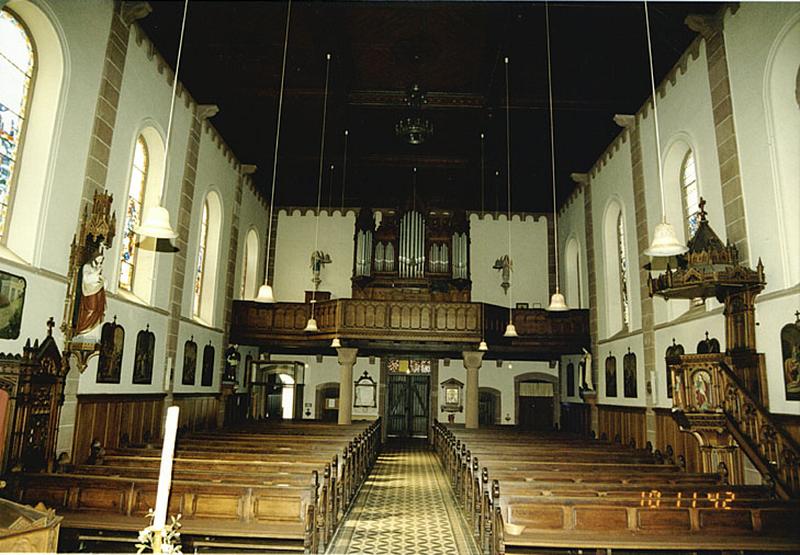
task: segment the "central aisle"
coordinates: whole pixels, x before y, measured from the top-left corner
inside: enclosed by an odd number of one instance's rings
[[[478,550],[458,507],[451,487],[435,455],[426,442],[387,444],[362,488],[328,553],[338,554],[345,553],[442,555],[451,554],[478,555]]]

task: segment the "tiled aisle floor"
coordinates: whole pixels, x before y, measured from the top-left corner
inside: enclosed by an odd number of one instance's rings
[[[386,445],[328,553],[339,554],[406,554],[437,555],[450,554],[477,555],[478,551],[460,511],[447,478],[434,453],[424,443],[408,444],[390,444]]]

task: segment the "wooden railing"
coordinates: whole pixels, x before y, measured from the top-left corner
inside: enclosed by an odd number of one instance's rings
[[[723,413],[730,433],[763,475],[773,479],[777,494],[783,498],[800,497],[800,447],[780,426],[744,385],[731,366],[729,356],[722,354],[693,354],[680,357],[681,364],[671,366],[674,391],[673,403],[675,408],[685,413]]]
[[[299,303],[262,304],[250,301],[233,301],[231,340],[241,344],[290,344],[295,348],[330,339],[335,336],[357,342],[362,341],[421,342],[450,345],[477,344],[482,339],[511,351],[515,349],[543,356],[558,353],[578,352],[589,344],[588,310],[575,310],[559,313],[551,313],[543,309],[514,309],[512,315],[520,337],[512,341],[501,337],[508,321],[508,309],[499,306],[467,302],[436,302],[352,299],[340,299],[314,303],[313,312],[320,332],[310,335],[303,331],[311,314],[311,304]]]

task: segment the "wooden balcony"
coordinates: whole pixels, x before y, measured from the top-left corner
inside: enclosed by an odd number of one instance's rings
[[[275,353],[331,354],[330,340],[337,335],[345,346],[358,347],[363,354],[400,353],[423,353],[445,357],[460,357],[461,350],[475,350],[483,337],[491,347],[486,358],[512,358],[516,360],[554,360],[561,354],[578,353],[590,344],[587,309],[556,313],[540,309],[514,309],[512,313],[519,337],[511,340],[502,336],[508,321],[508,309],[495,305],[467,302],[429,302],[382,300],[338,299],[316,303],[314,310],[319,332],[311,335],[303,331],[311,312],[311,305],[303,303],[262,304],[251,301],[234,301],[230,335],[231,341],[240,344],[262,346]]]

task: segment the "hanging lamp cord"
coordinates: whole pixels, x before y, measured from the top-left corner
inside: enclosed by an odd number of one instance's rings
[[[278,158],[279,144],[281,126],[282,106],[284,93],[285,73],[288,47],[290,23],[291,7],[291,0],[289,0],[287,7],[284,47],[283,52],[280,89],[279,96],[273,163],[273,168],[268,219],[267,246],[265,256],[265,274],[264,283],[269,285],[269,266],[271,242],[271,236],[275,195]]]
[[[480,135],[481,159],[481,217],[485,216],[484,215],[485,209],[485,134],[482,132]]]
[[[556,184],[555,148],[554,137],[553,97],[552,90],[551,57],[549,6],[545,2],[546,41],[547,47],[548,92],[549,94],[549,117],[551,156],[552,199],[553,205],[554,243],[553,247],[555,264],[555,292],[560,294],[559,282],[558,226],[557,215]]]
[[[651,85],[656,146],[656,160],[662,212],[662,223],[667,223],[665,196],[663,181],[661,161],[661,152],[656,90],[654,72],[652,45],[648,5],[646,0],[644,0],[644,9],[648,50],[649,67],[650,71]]]
[[[164,160],[169,162],[169,154],[175,102],[177,94],[177,87],[184,39],[184,35],[188,9],[189,0],[185,0],[184,4],[177,56],[176,65],[173,81],[166,137],[166,143],[164,155]],[[168,174],[165,170],[162,188],[160,194],[160,206],[166,187],[168,178]]]
[[[321,206],[321,197],[323,174],[323,163],[325,143],[328,92],[329,88],[330,62],[331,56],[329,52],[326,56],[326,72],[324,94],[321,134],[319,163],[317,207],[315,229],[314,251],[312,254],[312,259],[318,249],[319,226]],[[312,299],[311,316],[313,319],[316,300],[316,294],[317,288],[316,284],[312,293]]]
[[[348,130],[344,130],[344,149],[342,169],[342,182],[341,203],[342,215],[344,215],[345,189],[346,185],[347,158],[348,146]]]
[[[509,92],[509,85],[508,68],[509,58],[505,56],[504,61],[505,73],[506,121],[507,157],[507,220],[508,250],[509,266],[512,262],[511,249],[511,179],[510,134],[510,115]],[[512,302],[512,295],[511,286],[509,286],[509,323],[513,323]]]

